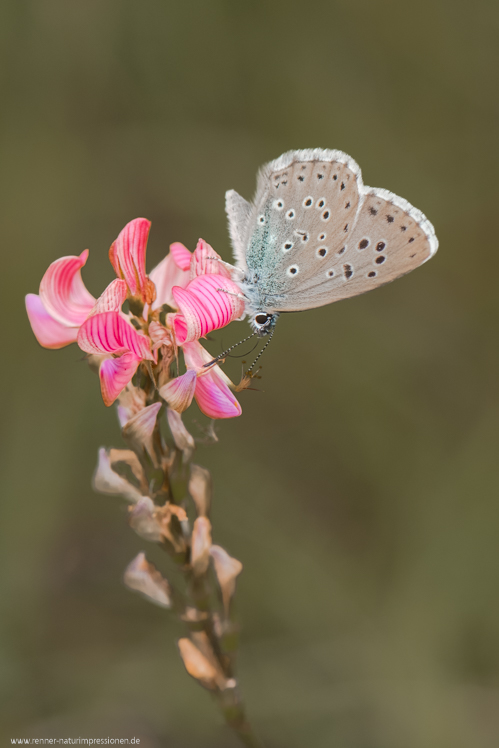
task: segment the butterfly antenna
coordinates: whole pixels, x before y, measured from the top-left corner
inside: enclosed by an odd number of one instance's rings
[[[253,368],[260,358],[270,343],[274,334],[274,330],[271,332],[268,340],[254,361],[250,367],[246,372],[246,376],[247,375],[251,372]]]
[[[221,359],[226,357],[229,352],[238,346],[250,339],[256,335],[256,333],[252,333],[252,334],[235,344],[230,347],[224,351],[216,357],[207,363],[203,365],[203,368],[207,368],[217,363]]]

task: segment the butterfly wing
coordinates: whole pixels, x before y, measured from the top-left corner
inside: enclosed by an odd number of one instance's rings
[[[385,190],[370,188],[363,185],[359,166],[343,152],[316,150],[291,152],[264,167],[259,177],[256,197],[251,210],[246,212],[246,225],[241,240],[246,274],[249,279],[249,291],[256,287],[258,293],[252,293],[252,305],[269,312],[305,310],[363,293],[393,280],[420,265],[435,253],[438,244],[433,227],[423,214],[401,198]]]

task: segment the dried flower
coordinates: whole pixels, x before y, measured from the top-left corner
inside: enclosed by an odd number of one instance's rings
[[[131,589],[140,593],[146,598],[157,605],[164,608],[170,608],[172,604],[170,586],[153,564],[147,561],[144,553],[139,553],[135,559],[128,566],[124,575],[124,583]]]

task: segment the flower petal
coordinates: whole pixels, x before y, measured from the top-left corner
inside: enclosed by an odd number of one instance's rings
[[[199,239],[197,246],[193,254],[190,267],[190,275],[191,279],[201,275],[210,274],[216,274],[221,275],[227,278],[231,278],[231,271],[222,260],[221,256],[215,252],[211,246],[202,239]]]
[[[184,360],[188,369],[194,369],[198,376],[205,376],[211,372],[222,382],[230,386],[233,384],[230,379],[218,365],[214,365],[209,368],[203,366],[213,360],[213,356],[204,348],[199,341],[193,341],[183,345],[182,350],[184,354]]]
[[[125,281],[121,279],[115,279],[108,285],[95,304],[91,312],[91,315],[112,311],[119,312],[127,296],[127,285]]]
[[[135,373],[140,362],[140,358],[136,357],[133,353],[129,352],[118,358],[109,358],[104,360],[101,364],[99,370],[102,397],[105,405],[108,406],[112,405],[116,399],[121,393],[131,380]]]
[[[164,304],[168,304],[171,308],[177,308],[172,293],[172,287],[175,286],[185,287],[190,281],[190,276],[189,269],[185,270],[176,262],[176,254],[171,250],[175,245],[171,245],[170,252],[150,273],[150,279],[154,282],[156,289],[156,298],[152,305],[152,310],[159,308]],[[191,253],[182,245],[181,246],[189,256],[189,262],[188,269],[190,264]]]
[[[241,573],[243,566],[241,562],[228,554],[222,546],[212,545],[210,549],[210,554],[213,560],[216,575],[221,589],[226,617],[228,617],[229,611],[230,601],[235,591],[237,576]]]
[[[81,349],[89,353],[124,353],[130,351],[139,359],[155,360],[150,350],[150,339],[136,330],[120,313],[111,311],[94,315],[88,318],[79,330],[77,341]]]
[[[235,417],[241,415],[242,411],[240,404],[230,389],[213,370],[209,370],[207,374],[203,376],[199,376],[196,381],[195,399],[201,411],[207,416],[211,418],[218,419]]]
[[[183,244],[179,242],[174,242],[170,247],[170,254],[173,256],[174,260],[178,267],[184,271],[189,271],[191,263],[192,254]]]
[[[69,256],[63,257],[53,262],[46,271],[40,284],[40,297],[46,309],[52,317],[67,326],[79,326],[84,322],[95,304],[95,298],[88,292],[81,278],[81,269],[85,264],[89,253],[86,249],[80,256]]]
[[[192,370],[188,370],[185,374],[176,377],[160,388],[159,393],[162,398],[168,402],[170,408],[180,413],[186,410],[190,405],[194,395],[196,384],[196,372]]]
[[[209,274],[194,278],[185,289],[174,287],[172,291],[174,298],[182,316],[183,320],[177,315],[172,315],[171,320],[174,326],[177,342],[181,344],[196,340],[214,330],[225,326],[235,319],[241,316],[244,310],[244,300],[237,297],[241,292],[239,287],[230,279],[219,274]]]
[[[40,345],[46,348],[53,349],[58,349],[76,341],[78,333],[78,327],[68,327],[53,318],[46,310],[39,296],[35,294],[28,294],[25,300],[28,317],[34,334]]]
[[[125,226],[111,246],[109,253],[109,258],[118,277],[125,280],[132,296],[140,296],[144,303],[151,303],[154,299],[154,288],[147,277],[145,270],[145,260],[148,236],[151,224],[148,220],[140,217],[131,221]]]

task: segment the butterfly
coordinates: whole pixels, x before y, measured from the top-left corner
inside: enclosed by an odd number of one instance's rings
[[[245,303],[245,311],[255,334],[261,338],[272,333],[280,313],[307,310],[361,294],[390,282],[420,266],[436,253],[439,244],[433,226],[423,214],[404,199],[386,190],[363,185],[360,168],[352,158],[339,150],[308,149],[289,151],[264,166],[258,174],[255,198],[251,204],[233,190],[226,192],[226,208],[236,267],[241,274],[240,286]]]

